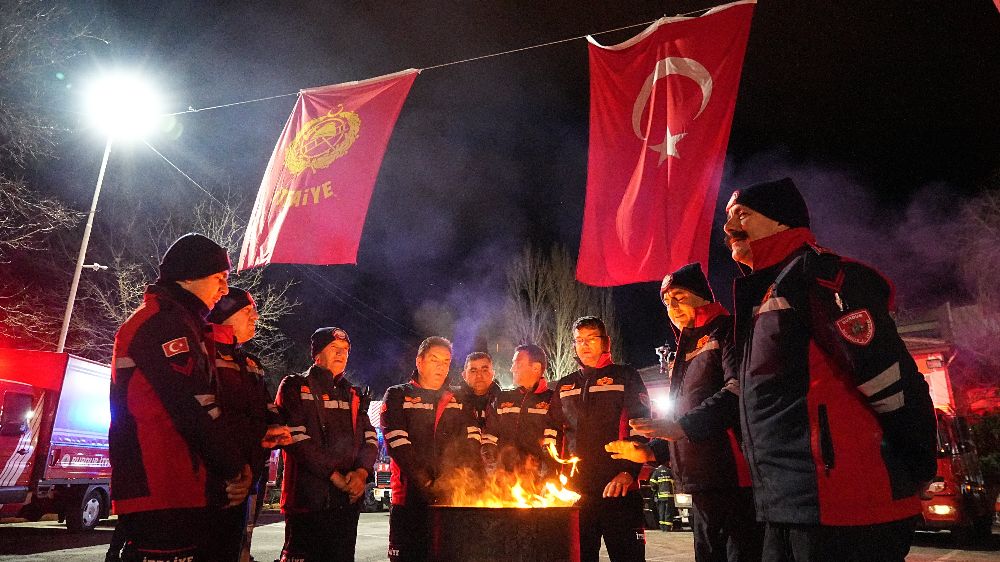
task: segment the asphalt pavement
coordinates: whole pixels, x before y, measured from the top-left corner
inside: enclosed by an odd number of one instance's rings
[[[26,522],[0,524],[0,561],[35,562],[45,561],[72,562],[102,562],[114,528],[114,519],[102,523],[95,531],[84,533],[70,533],[65,526],[54,521]],[[972,548],[959,549],[948,532],[932,533],[918,532],[915,543],[907,560],[911,562],[962,562],[987,561],[1000,562],[1000,535],[995,528],[992,540]],[[388,529],[388,513],[362,513],[359,527],[356,562],[370,562],[386,560]],[[647,531],[647,562],[694,562],[690,532],[683,531],[673,532]],[[252,552],[257,562],[270,562],[278,558],[283,539],[284,525],[280,514],[276,512],[264,512],[255,531]],[[606,553],[602,552],[602,560],[608,560]]]

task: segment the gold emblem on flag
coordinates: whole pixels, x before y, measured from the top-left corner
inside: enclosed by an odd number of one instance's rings
[[[361,120],[357,113],[343,110],[342,104],[335,110],[307,122],[296,135],[285,154],[285,166],[293,175],[297,175],[308,169],[314,171],[326,168],[333,162],[346,154],[359,136]]]

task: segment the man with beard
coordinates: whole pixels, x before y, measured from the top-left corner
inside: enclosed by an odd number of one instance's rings
[[[126,542],[122,559],[128,561],[191,560],[197,562],[211,560],[207,544],[210,519],[219,507],[241,505],[251,484],[251,469],[225,431],[216,399],[214,358],[206,353],[205,316],[228,291],[229,260],[227,250],[201,234],[191,233],[181,237],[164,253],[156,283],[146,288],[142,304],[117,331],[114,344],[110,393],[111,421],[109,433],[113,507],[124,530]]]
[[[381,427],[391,461],[391,508],[390,512],[388,557],[391,562],[420,562],[428,560],[430,544],[429,507],[435,501],[434,482],[454,469],[471,464],[479,457],[481,430],[475,424],[471,413],[453,392],[444,387],[450,367],[452,352],[451,342],[443,337],[433,336],[424,340],[418,348],[415,369],[409,382],[386,389],[381,412]]]
[[[368,416],[369,395],[350,383],[345,376],[351,344],[347,331],[334,327],[318,328],[311,336],[310,345],[314,363],[305,374],[287,376],[280,385],[277,398],[290,429],[292,443],[283,450],[284,468],[281,499],[282,510],[286,517],[285,540],[281,557],[282,562],[317,562],[354,559],[360,510],[360,500],[366,489],[366,482],[378,454],[377,436]]]
[[[897,333],[890,311],[893,306],[893,286],[875,270],[815,245],[806,204],[792,180],[787,178],[736,190],[727,206],[726,234],[733,259],[753,271],[735,282],[735,347],[740,356],[740,415],[744,446],[751,469],[757,518],[765,524],[764,559],[770,561],[903,561],[911,544],[916,517],[921,511],[920,495],[935,474],[935,417],[927,385]]]
[[[633,367],[613,363],[611,355],[611,341],[603,321],[595,316],[581,317],[573,324],[573,341],[580,369],[562,378],[556,383],[550,412],[553,427],[564,434],[561,456],[577,455],[580,459],[579,469],[570,486],[583,496],[577,503],[580,510],[580,549],[582,562],[597,562],[602,535],[612,562],[641,562],[644,558],[645,540],[642,504],[637,478],[641,465],[627,460],[610,458],[604,451],[605,444],[619,439],[630,439],[645,442],[645,438],[629,430],[627,419],[649,417],[649,397],[639,374]]]

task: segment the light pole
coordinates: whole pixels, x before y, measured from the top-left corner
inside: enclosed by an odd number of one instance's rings
[[[158,99],[154,90],[132,75],[116,74],[103,77],[91,85],[88,92],[87,111],[93,124],[106,133],[106,145],[71,284],[69,295],[56,351],[62,354],[64,350],[82,270],[84,265],[94,218],[113,143],[120,138],[142,136],[152,129],[160,112]]]

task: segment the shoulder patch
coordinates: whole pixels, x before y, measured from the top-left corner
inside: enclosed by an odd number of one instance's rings
[[[836,325],[842,337],[851,343],[861,346],[867,346],[874,339],[874,324],[869,312],[865,309],[861,309],[847,314],[836,321]]]
[[[186,337],[181,337],[167,342],[161,345],[166,357],[172,357],[179,354],[189,352],[190,348]]]

